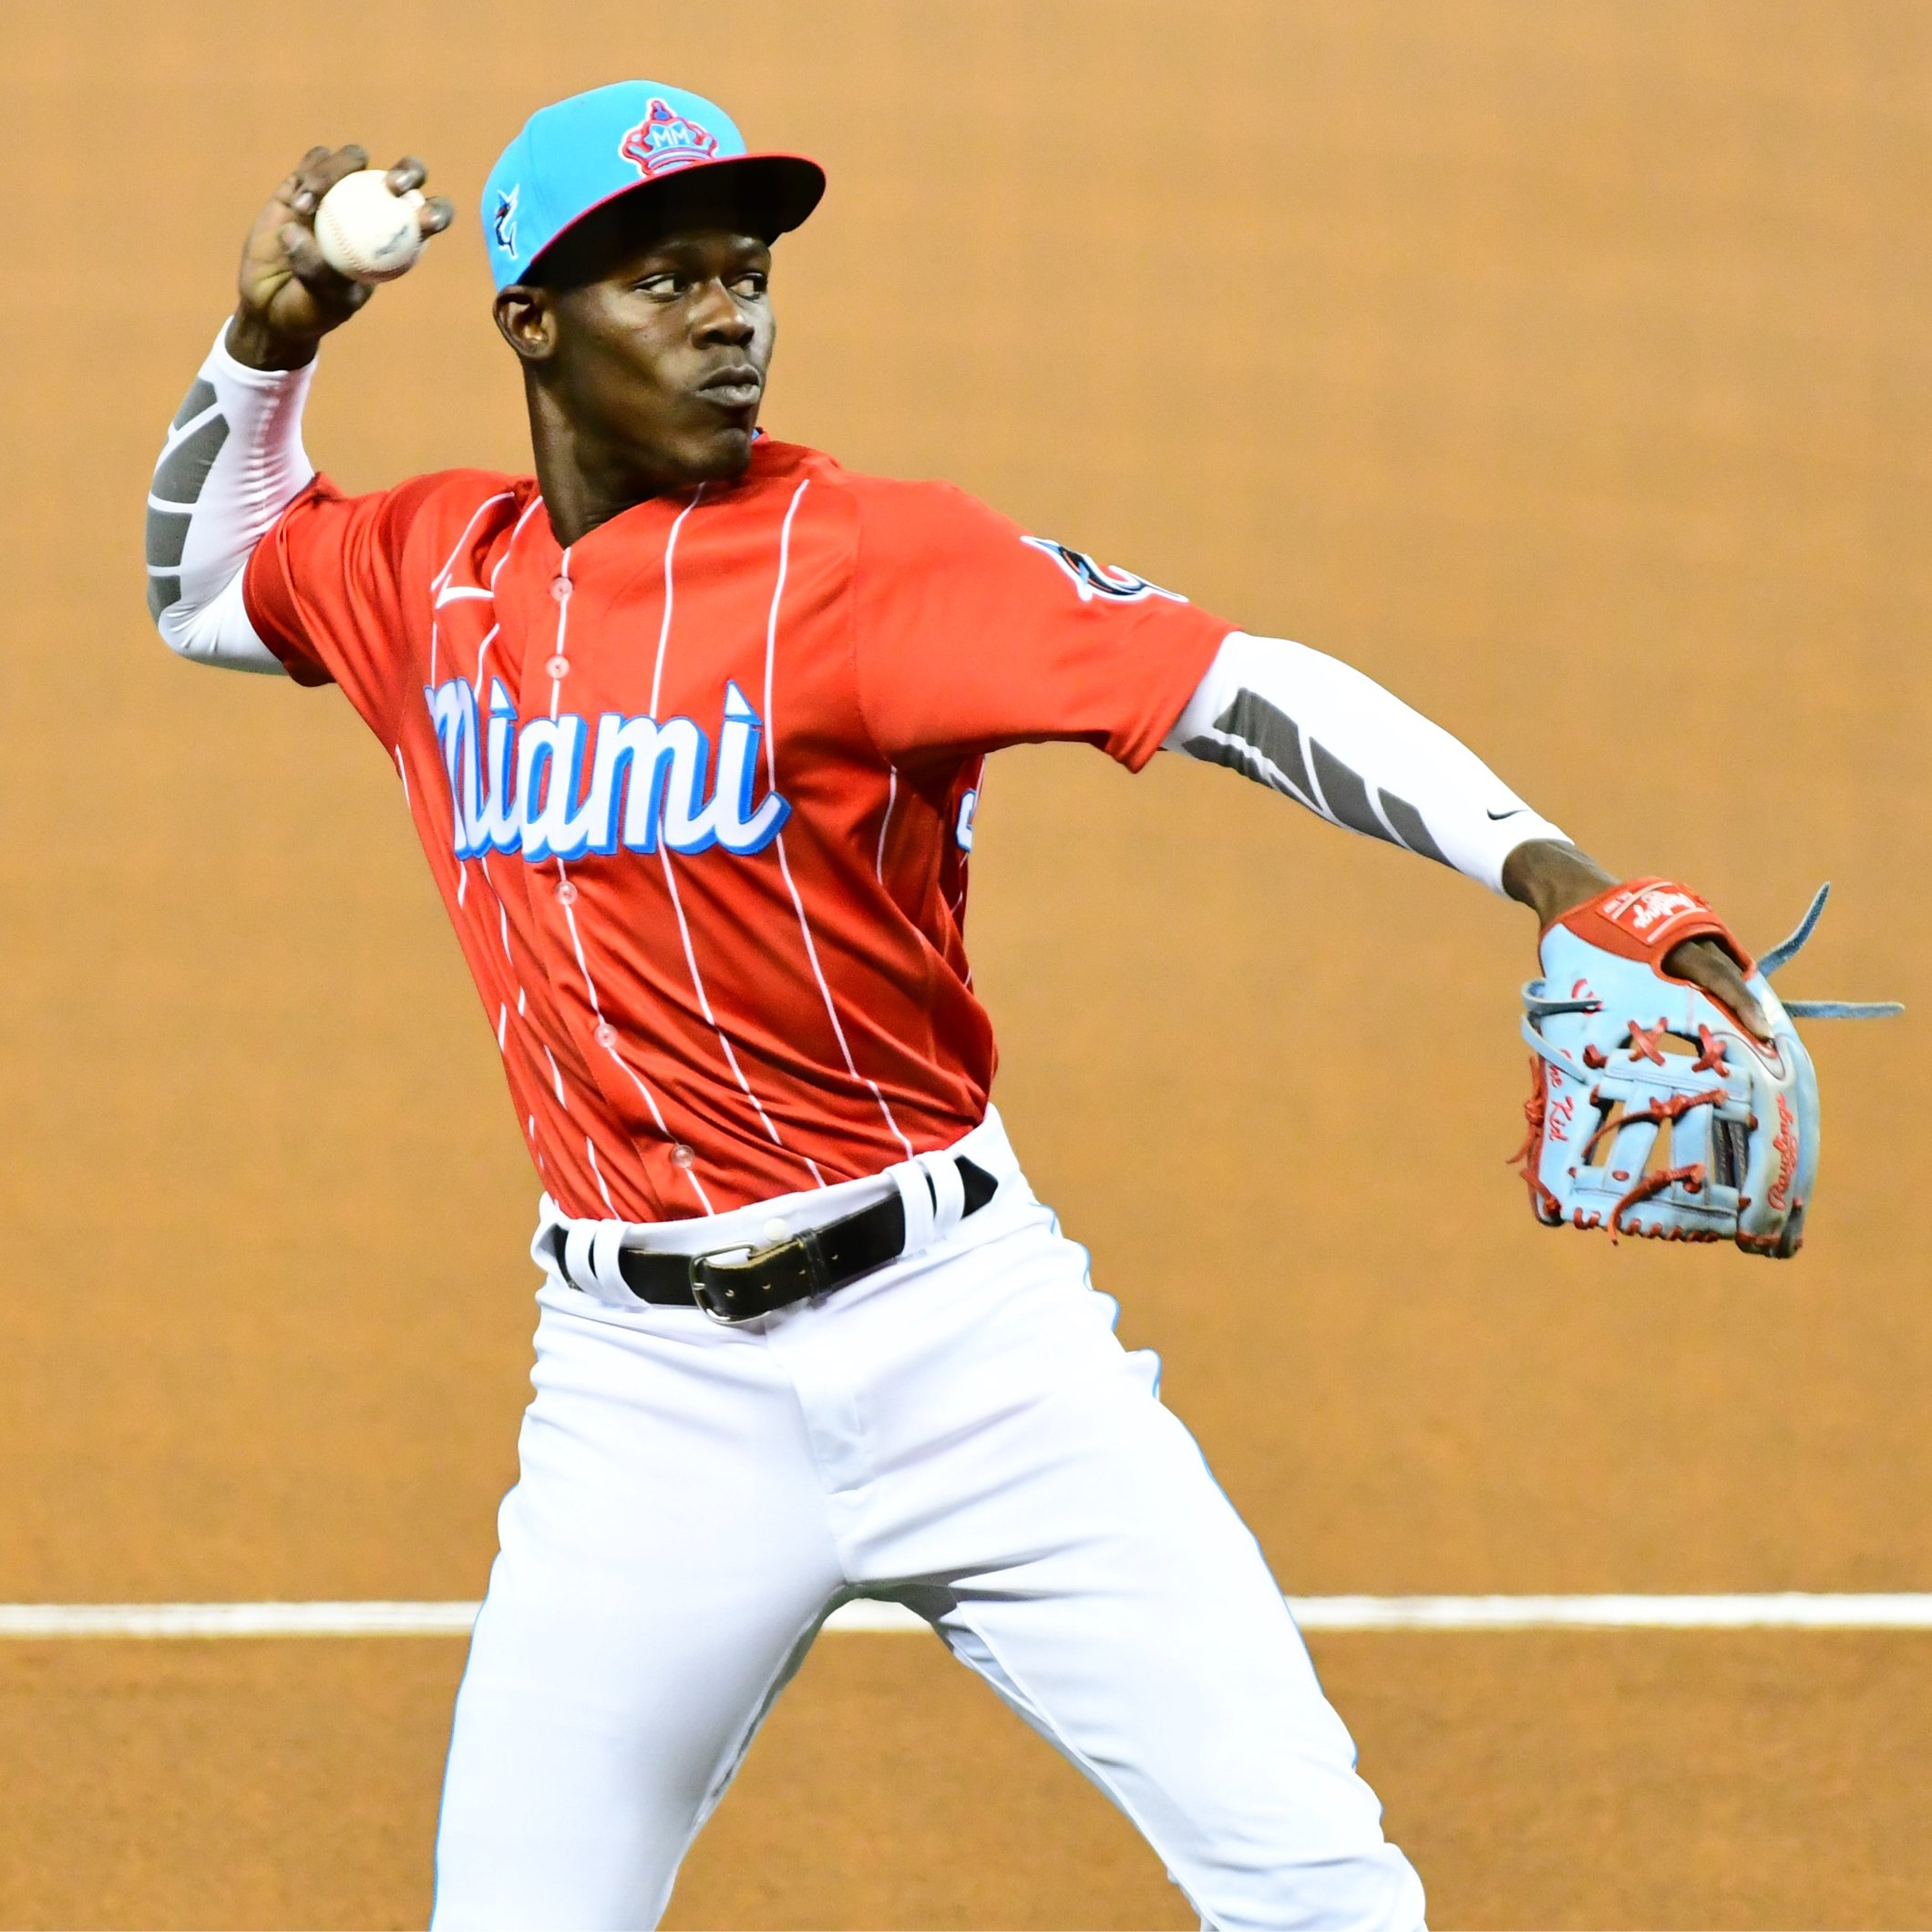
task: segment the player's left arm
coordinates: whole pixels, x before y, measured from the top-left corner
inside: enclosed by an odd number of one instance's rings
[[[1164,742],[1166,748],[1240,771],[1337,825],[1396,845],[1450,867],[1531,908],[1544,927],[1619,881],[1514,792],[1467,747],[1357,670],[1299,643],[1235,632],[1225,639],[1201,683]],[[1764,1038],[1769,1025],[1734,960],[1709,939],[1686,940],[1669,956],[1667,969],[1705,990]]]

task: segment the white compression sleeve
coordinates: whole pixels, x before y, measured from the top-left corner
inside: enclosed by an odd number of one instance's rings
[[[242,601],[242,573],[254,546],[316,473],[303,447],[300,418],[314,365],[286,372],[255,370],[238,363],[225,349],[226,324],[172,422],[150,487],[146,529],[149,610],[166,643],[183,657],[233,669],[279,673],[283,667],[254,632]]]
[[[1163,745],[1238,770],[1303,804],[1331,821],[1441,861],[1500,892],[1503,862],[1516,847],[1533,839],[1567,840],[1567,834],[1532,810],[1462,744],[1353,668],[1297,642],[1231,633]]]

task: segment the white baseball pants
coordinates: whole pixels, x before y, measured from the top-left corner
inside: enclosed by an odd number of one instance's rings
[[[1113,1335],[1114,1303],[1090,1289],[1085,1259],[1027,1188],[998,1121],[994,1115],[956,1146],[1000,1181],[993,1201],[917,1252],[848,1288],[738,1328],[637,1300],[606,1266],[592,1295],[547,1268],[518,1482],[500,1509],[500,1546],[458,1693],[437,1854],[437,1932],[488,1927],[632,1928],[658,1923],[682,1858],[829,1609],[854,1596],[896,1597],[929,1618],[945,1643],[1126,1812],[1210,1927],[1413,1931],[1423,1923],[1421,1883],[1380,1829],[1380,1811],[1260,1553],[1181,1424],[1157,1400],[1156,1358],[1123,1351]],[[867,1204],[895,1184],[885,1176],[705,1220],[629,1231],[639,1241],[685,1253],[762,1240],[772,1219],[800,1227]]]

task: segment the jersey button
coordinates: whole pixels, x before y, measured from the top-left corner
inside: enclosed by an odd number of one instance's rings
[[[612,1049],[615,1045],[618,1036],[616,1028],[607,1020],[600,1023],[594,1031],[594,1037],[598,1044],[607,1050]]]
[[[553,681],[560,681],[569,674],[570,668],[569,659],[560,655],[556,655],[548,660],[545,667],[546,673]]]
[[[566,879],[557,886],[556,896],[559,902],[567,907],[574,904],[578,896],[578,889],[572,882]]]
[[[693,1149],[687,1145],[681,1142],[674,1145],[671,1150],[671,1158],[680,1168],[688,1169],[693,1166],[695,1156]]]
[[[555,601],[561,604],[568,601],[572,591],[572,584],[569,578],[560,574],[553,577],[550,585],[550,593]]]

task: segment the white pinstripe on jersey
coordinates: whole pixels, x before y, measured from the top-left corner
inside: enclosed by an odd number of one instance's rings
[[[427,683],[432,687],[437,683],[438,648],[438,615],[446,601],[445,593],[457,561],[481,516],[491,506],[509,499],[511,493],[504,490],[487,498],[476,509],[438,572],[430,581],[432,611]],[[487,598],[493,596],[495,570],[489,587],[465,588],[462,596]],[[532,505],[524,511],[510,537],[510,545],[538,499],[533,498]]]
[[[889,1129],[899,1141],[909,1160],[915,1158],[915,1149],[899,1125],[878,1084],[858,1071],[838,1010],[822,969],[802,899],[791,874],[782,829],[775,839],[782,876],[797,916],[807,955],[848,1074],[870,1090]],[[774,673],[778,618],[788,572],[791,534],[797,509],[810,486],[809,478],[800,481],[791,497],[781,529],[778,568],[767,620],[764,675],[764,709],[768,789],[776,791],[776,746],[777,733],[773,700]]]
[[[585,1146],[590,1166],[607,1210],[615,1219],[617,1211],[597,1160],[593,1138],[586,1134]]]
[[[882,870],[889,827],[896,802],[897,789],[897,767],[888,765],[889,786],[886,807],[881,817],[875,864],[875,877],[881,885],[883,881]]]
[[[660,843],[658,852],[696,999],[707,1024],[712,1028],[733,1077],[751,1105],[764,1131],[775,1146],[784,1147],[783,1138],[748,1081],[733,1043],[716,1018],[704,981],[668,848]],[[702,483],[673,521],[667,537],[663,563],[663,606],[647,710],[649,716],[657,717],[675,604],[674,560],[678,536],[683,525],[703,498],[704,487]],[[809,1157],[799,1156],[817,1187],[826,1185],[821,1170]]]
[[[705,487],[700,484],[690,501],[673,520],[667,537],[663,563],[663,606],[647,710],[653,719],[658,716],[662,679],[668,641],[672,628],[674,601],[673,561],[678,537],[684,522],[702,499]]]

